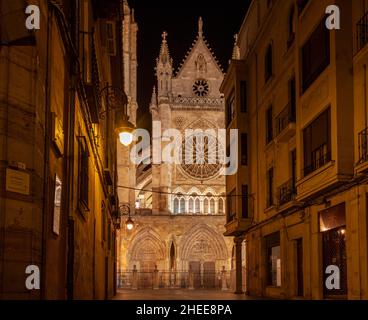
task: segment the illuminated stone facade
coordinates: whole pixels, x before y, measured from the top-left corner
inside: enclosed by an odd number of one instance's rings
[[[136,269],[140,271],[157,269],[161,271],[186,271],[219,272],[223,268],[230,270],[232,242],[223,236],[225,219],[225,177],[220,175],[218,166],[205,162],[201,165],[168,164],[140,165],[137,171],[137,189],[146,191],[136,191],[135,228],[131,231],[124,230],[121,249],[123,257],[120,271]],[[197,37],[178,71],[174,73],[167,40],[168,35],[164,32],[156,69],[157,86],[154,90],[150,107],[153,123],[160,121],[162,133],[168,129],[178,129],[183,136],[186,129],[214,129],[214,135],[195,143],[217,144],[217,129],[224,129],[224,100],[219,90],[223,77],[223,73],[203,35],[203,22],[200,18]],[[184,143],[179,146],[181,153],[185,153],[186,147]],[[162,142],[163,149],[168,142]],[[224,153],[225,147],[221,146]]]

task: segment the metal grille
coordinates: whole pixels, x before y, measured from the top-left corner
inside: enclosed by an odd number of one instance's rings
[[[282,185],[278,188],[278,204],[281,206],[294,200],[296,195],[296,191],[295,182],[293,179],[291,179]]]
[[[191,289],[217,290],[221,290],[223,285],[222,280],[223,276],[225,276],[226,288],[230,288],[230,271],[210,271],[196,271],[192,272],[182,271],[173,272],[169,271],[125,271],[123,272],[118,272],[117,281],[117,287],[120,289]]]
[[[290,101],[288,104],[275,119],[276,129],[276,136],[278,136],[290,123],[294,123],[296,119],[295,120],[295,116],[292,111],[292,104]]]

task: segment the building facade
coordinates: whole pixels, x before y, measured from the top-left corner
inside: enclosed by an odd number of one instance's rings
[[[127,13],[127,3],[120,1],[64,1],[32,1],[40,10],[40,30],[31,31],[25,30],[25,9],[28,1],[0,1],[1,40],[0,53],[0,223],[0,299],[105,299],[114,295],[116,287],[116,247],[115,236],[120,223],[118,209],[117,139],[114,130],[120,120],[123,106],[127,104],[124,88],[124,71],[130,61],[123,60],[123,20],[132,18]],[[40,274],[40,288],[28,289],[26,284],[28,266],[35,266]],[[35,277],[34,284],[38,282],[37,272],[32,269]]]
[[[223,146],[218,143],[217,130],[225,128],[224,107],[224,100],[219,90],[223,77],[223,73],[203,34],[203,20],[199,19],[197,37],[178,71],[174,74],[173,63],[169,51],[166,31],[163,33],[161,46],[156,68],[157,91],[154,87],[150,108],[153,122],[153,131],[157,130],[162,136],[161,150],[165,149],[170,143],[172,135],[168,130],[175,130],[184,137],[186,132],[193,130],[189,135],[193,139],[184,140],[175,140],[175,148],[172,157],[183,157],[197,148],[203,150],[204,158],[191,164],[182,162],[163,162],[150,165],[141,164],[137,169],[136,206],[134,218],[136,228],[125,233],[121,249],[123,253],[121,272],[134,270],[150,272],[156,270],[162,273],[168,272],[176,273],[174,286],[182,286],[188,271],[199,274],[194,287],[203,286],[203,276],[208,283],[215,283],[222,270],[230,270],[231,252],[232,245],[230,239],[224,239],[225,189],[225,177],[220,174],[221,163],[210,163],[209,158],[225,151]],[[152,155],[158,150],[155,145],[157,137],[153,136]],[[194,130],[203,130],[197,136]],[[215,146],[213,155],[209,150]],[[167,282],[163,281],[161,286],[166,286]]]
[[[241,244],[245,245],[247,292],[252,295],[269,297],[318,299],[331,298],[368,299],[367,232],[368,183],[367,176],[367,71],[367,2],[363,0],[355,1],[258,1],[252,2],[237,37],[232,60],[221,89],[225,95],[228,128],[239,128],[243,142],[239,143],[239,155],[246,160],[236,175],[227,178],[227,195],[230,200],[232,194],[243,195],[227,206],[226,234],[235,238],[237,245],[236,256],[238,288],[241,282]],[[335,5],[334,13],[341,15],[341,28],[329,30],[326,24],[326,7]],[[329,277],[337,271],[339,277],[338,285],[328,287]]]

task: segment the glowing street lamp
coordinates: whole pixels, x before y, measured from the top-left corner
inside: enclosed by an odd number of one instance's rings
[[[103,93],[106,92],[106,110],[100,113],[100,118],[103,119],[110,110],[121,111],[116,113],[115,132],[121,144],[127,147],[133,142],[133,132],[135,127],[129,120],[127,112],[127,106],[128,100],[126,95],[122,89],[118,87],[108,85],[102,89],[99,93],[101,97]]]
[[[127,221],[126,222],[126,226],[129,231],[133,229],[134,228],[134,224],[133,220],[129,217]]]
[[[128,217],[128,218],[125,223],[127,230],[131,231],[134,227],[134,222],[131,217],[131,213],[129,205],[124,204],[119,207],[120,209],[121,215],[127,215]]]
[[[122,120],[120,122],[115,130],[121,144],[127,147],[133,142],[133,132],[135,128],[133,124],[129,121],[125,115],[124,115]]]

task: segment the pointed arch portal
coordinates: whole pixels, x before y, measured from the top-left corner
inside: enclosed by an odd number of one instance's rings
[[[208,226],[204,224],[194,226],[191,230],[190,229],[184,237],[181,243],[181,259],[189,261],[205,261],[226,260],[228,256],[227,251],[226,245],[224,239],[219,236],[215,231]]]

